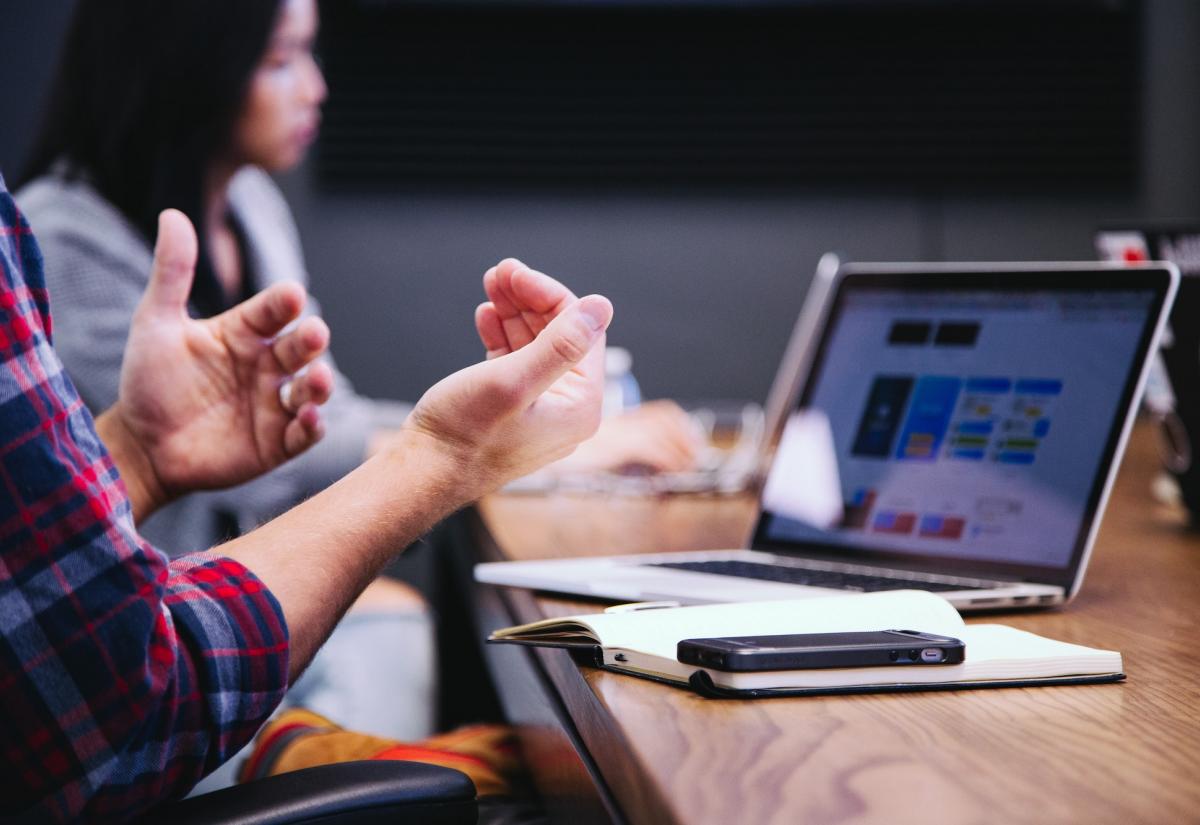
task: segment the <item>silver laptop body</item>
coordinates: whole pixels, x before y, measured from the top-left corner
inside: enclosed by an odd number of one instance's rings
[[[767,404],[768,416],[777,422],[759,519],[748,549],[481,564],[474,573],[483,582],[627,601],[721,602],[826,595],[832,592],[911,588],[933,590],[963,610],[1048,606],[1068,602],[1079,589],[1158,338],[1178,285],[1178,271],[1169,263],[1129,267],[1090,263],[948,264],[839,264],[827,257],[817,272]],[[816,525],[779,494],[811,480],[791,477],[799,465],[786,421],[816,413],[828,420],[842,505],[836,519]]]

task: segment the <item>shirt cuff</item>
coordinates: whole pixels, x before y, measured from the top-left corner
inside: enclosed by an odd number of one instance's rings
[[[195,686],[207,705],[210,730],[215,733],[209,758],[221,762],[246,744],[278,705],[288,686],[289,636],[282,607],[264,583],[242,564],[214,553],[196,553],[171,561],[163,604],[182,642],[191,649],[197,682]]]

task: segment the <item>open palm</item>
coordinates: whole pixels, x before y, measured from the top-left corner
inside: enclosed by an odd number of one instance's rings
[[[604,375],[604,331],[612,317],[612,305],[600,295],[578,299],[558,281],[510,259],[486,273],[483,284],[490,300],[476,310],[476,325],[489,359],[451,375],[428,390],[410,416],[406,428],[420,430],[457,449],[471,474],[463,483],[476,482],[479,493],[569,454],[580,441],[594,433],[599,422]]]
[[[300,315],[306,296],[299,284],[278,284],[215,318],[200,320],[187,317],[187,301],[194,275],[197,241],[189,220],[179,212],[169,210],[161,215],[153,272],[145,295],[134,314],[122,368],[118,406],[121,422],[143,450],[163,490],[172,496],[193,489],[229,486],[262,474],[316,443],[323,434],[318,405],[326,401],[332,388],[332,374],[327,365],[316,362],[300,376],[293,375],[313,362],[328,346],[328,330],[320,319],[310,317],[285,334],[279,334]],[[279,388],[290,381],[286,409]]]

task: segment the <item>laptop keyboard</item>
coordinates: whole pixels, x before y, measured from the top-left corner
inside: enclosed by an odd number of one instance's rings
[[[652,564],[647,566],[667,568],[801,585],[868,592],[911,588],[932,591],[948,591],[984,589],[995,585],[989,584],[953,583],[924,579],[866,575],[839,571],[809,569],[798,567],[729,560],[667,562]]]

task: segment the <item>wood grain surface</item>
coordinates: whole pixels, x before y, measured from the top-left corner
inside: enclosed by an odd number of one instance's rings
[[[635,823],[1084,823],[1200,823],[1200,538],[1187,530],[1181,511],[1154,502],[1148,491],[1156,469],[1152,432],[1139,424],[1117,483],[1080,597],[1063,609],[987,616],[969,621],[999,621],[1057,639],[1122,651],[1128,676],[1124,684],[759,700],[707,700],[680,689],[581,665],[562,650],[540,650],[536,655],[624,818]],[[495,544],[484,535],[480,550],[488,557],[529,558],[737,546],[746,538],[755,514],[751,499],[684,496],[655,499],[554,495],[493,497],[479,507]],[[515,621],[594,610],[597,606],[500,588]]]

